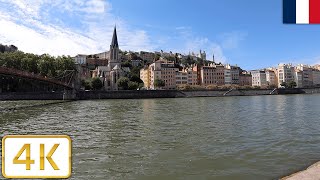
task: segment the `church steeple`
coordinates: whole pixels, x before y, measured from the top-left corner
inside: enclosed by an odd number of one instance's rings
[[[113,35],[110,47],[109,56],[109,64],[111,68],[111,69],[117,65],[120,66],[119,55],[119,48],[117,36],[116,27],[115,25]]]
[[[111,49],[111,47],[116,48],[118,48],[119,47],[117,37],[116,27],[115,25],[114,30],[112,40],[110,47]]]

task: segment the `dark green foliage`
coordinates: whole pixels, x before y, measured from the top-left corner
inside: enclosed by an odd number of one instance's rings
[[[156,79],[154,83],[154,86],[157,87],[164,87],[165,86],[165,82],[164,81],[160,79]]]
[[[159,54],[155,54],[155,61],[159,60],[161,56]]]
[[[128,88],[129,78],[125,77],[122,77],[118,79],[117,84],[120,89],[127,90]]]
[[[53,77],[59,76],[60,75],[66,70],[74,70],[75,68],[75,63],[73,59],[69,56],[62,56],[54,57],[47,54],[45,54],[41,55],[41,56],[29,53],[25,53],[20,51],[16,51],[12,52],[8,52],[0,53],[0,66],[17,69],[19,70],[26,71],[37,74],[39,73],[44,76]]]
[[[292,81],[288,82],[283,82],[279,85],[286,87],[284,88],[295,88],[297,85],[295,81]]]
[[[122,67],[127,67],[132,68],[132,66],[131,62],[127,60],[128,61],[126,61],[122,63],[121,64]]]
[[[126,77],[122,77],[118,79],[117,84],[119,89],[126,90],[135,90],[139,88],[143,87],[143,82],[140,78],[136,77],[134,77],[130,79]]]
[[[176,62],[176,58],[172,56],[166,56],[168,57],[164,57],[168,60],[174,62]]]
[[[295,88],[297,85],[295,81],[291,81],[288,83],[288,87],[291,88]]]
[[[102,81],[98,78],[93,78],[91,82],[92,89],[95,90],[100,90],[103,86],[103,85]]]
[[[139,84],[144,82],[139,78],[140,77],[136,75],[132,75],[130,79],[131,80],[129,81],[136,82]]]
[[[85,90],[91,90],[92,89],[91,82],[87,80],[81,80],[81,86],[85,88]]]
[[[135,76],[140,77],[140,69],[144,68],[141,66],[137,66],[132,68],[131,67],[130,76],[130,77]]]
[[[280,85],[284,87],[287,87],[287,83],[286,82],[282,82]]]
[[[135,89],[139,88],[139,83],[130,81],[128,83],[128,89],[131,90],[137,90]]]

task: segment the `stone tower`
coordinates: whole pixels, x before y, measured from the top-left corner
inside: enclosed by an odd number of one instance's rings
[[[117,36],[116,27],[114,27],[114,30],[112,40],[110,47],[109,56],[109,64],[111,69],[113,69],[116,65],[120,66],[119,55],[119,48]]]

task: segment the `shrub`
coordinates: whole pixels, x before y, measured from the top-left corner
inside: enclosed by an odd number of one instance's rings
[[[93,78],[91,83],[92,89],[96,90],[100,90],[103,86],[103,83],[102,82],[99,78],[95,77],[97,78]]]

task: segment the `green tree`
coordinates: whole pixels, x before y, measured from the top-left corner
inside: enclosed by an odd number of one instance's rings
[[[126,61],[121,63],[122,68],[123,67],[127,67],[132,68],[132,65],[130,61],[128,60]]]
[[[291,88],[295,88],[297,85],[295,81],[291,81],[288,83],[288,87]]]
[[[91,90],[92,89],[91,82],[87,80],[81,80],[81,84],[83,88],[84,87],[85,90]]]
[[[65,70],[75,70],[75,63],[73,59],[69,56],[60,56],[56,58],[47,54],[45,54],[40,56],[30,53],[24,53],[21,51],[16,51],[12,52],[8,52],[0,53],[0,66],[5,66],[5,67],[17,69],[30,72],[37,74],[39,73],[45,76],[55,77],[62,74]]]
[[[103,86],[103,84],[101,80],[100,79],[96,77],[97,78],[93,78],[91,82],[92,88],[94,90],[100,90]]]
[[[144,82],[140,79],[140,77],[135,74],[131,76],[130,81],[135,82],[136,82],[139,84]]]
[[[288,87],[287,83],[286,82],[282,82],[280,85],[286,88]]]
[[[140,69],[142,69],[142,66],[135,66],[137,67],[133,67],[130,72],[130,77],[136,76],[137,77],[141,76],[140,75]]]
[[[135,89],[139,88],[139,83],[131,81],[129,81],[128,84],[128,89],[131,90],[137,90]]]
[[[159,54],[155,54],[155,61],[159,60],[161,56]]]
[[[169,61],[176,62],[176,58],[172,56],[166,56],[165,59],[167,59]]]
[[[56,62],[55,58],[47,54],[44,54],[40,56],[39,66],[39,70],[42,75],[46,76],[55,77],[57,75],[56,70]]]
[[[129,78],[125,77],[122,77],[118,79],[117,82],[117,86],[122,89],[125,90],[129,89],[128,88]]]
[[[160,79],[156,79],[154,83],[154,86],[157,87],[164,87],[165,86],[165,82],[164,81]]]

